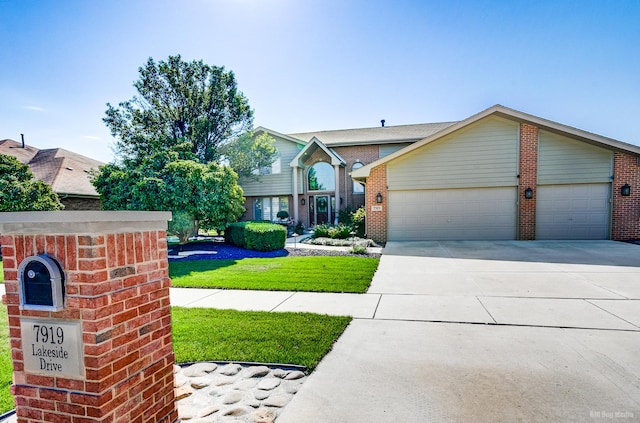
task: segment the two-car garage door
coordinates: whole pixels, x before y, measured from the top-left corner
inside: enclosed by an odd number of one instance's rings
[[[528,210],[528,201],[536,210],[536,239],[606,239],[610,236],[611,178],[613,171],[613,152],[554,132],[540,130],[538,134],[537,157],[537,183],[532,187],[536,193],[533,199],[518,198],[518,185],[523,182],[518,178],[521,171],[520,130],[518,123],[502,118],[488,117],[388,162],[386,170],[388,197],[387,208],[387,239],[392,240],[511,240],[518,238],[518,201]],[[520,224],[529,231],[533,222],[524,214],[520,219]]]
[[[517,217],[517,187],[512,187],[492,188],[425,190],[389,191],[388,240],[505,240],[516,239]],[[520,200],[536,202],[536,239],[608,239],[610,215],[610,184],[571,184],[561,185],[538,186],[536,200]]]
[[[498,188],[449,189],[389,191],[388,228],[388,239],[393,240],[510,240],[516,237],[517,187],[500,187]]]

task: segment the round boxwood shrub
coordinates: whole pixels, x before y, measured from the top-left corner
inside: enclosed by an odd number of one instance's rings
[[[287,233],[286,228],[281,225],[269,223],[257,222],[237,222],[228,226],[225,232],[225,240],[230,243],[239,247],[257,251],[274,251],[285,247]]]

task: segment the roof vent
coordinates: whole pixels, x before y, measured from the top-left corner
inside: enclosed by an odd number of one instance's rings
[[[384,127],[385,125],[385,120],[383,119],[379,122],[381,122],[381,126]]]
[[[24,134],[19,134],[21,135],[22,147],[24,150],[25,146]]]

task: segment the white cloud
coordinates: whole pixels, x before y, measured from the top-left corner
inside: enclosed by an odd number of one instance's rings
[[[81,137],[84,139],[95,140],[100,140],[101,138],[97,136],[86,135]]]
[[[47,110],[43,108],[36,106],[22,106],[23,109],[25,109],[40,112],[46,112]]]

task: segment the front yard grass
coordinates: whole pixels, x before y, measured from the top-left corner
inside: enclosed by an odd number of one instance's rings
[[[239,361],[304,365],[312,372],[324,355],[328,353],[336,339],[341,335],[352,318],[301,313],[244,312],[229,310],[203,309],[172,307],[173,346],[177,363],[197,361]],[[0,414],[15,409],[13,397],[10,392],[13,372],[9,336],[7,310],[6,306],[0,304]]]
[[[304,256],[302,257],[250,258],[238,260],[221,260],[175,261],[169,263],[169,271],[173,287],[187,287],[289,291],[363,293],[368,289],[379,262],[378,258],[342,256]]]
[[[342,333],[351,320],[350,317],[331,316],[306,313],[280,313],[173,307],[172,314],[173,338],[176,363],[198,361],[237,361],[302,365],[312,371]]]
[[[0,305],[0,413],[5,413],[15,408],[13,397],[10,392],[10,388],[12,381],[12,374],[13,372],[9,334],[7,307],[4,305]]]

